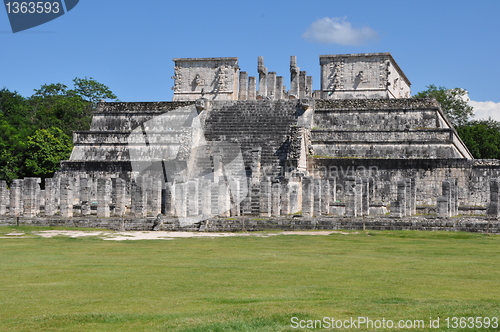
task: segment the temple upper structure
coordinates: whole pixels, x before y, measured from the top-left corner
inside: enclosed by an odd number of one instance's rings
[[[271,71],[265,66],[263,57],[258,58],[257,69],[258,77],[250,76],[244,71],[240,71],[237,57],[205,58],[176,58],[174,70],[174,94],[173,101],[189,101],[205,98],[209,100],[257,100],[262,99],[271,100],[308,98],[323,99],[381,99],[404,98],[410,97],[410,82],[392,57],[390,53],[365,53],[359,54],[325,55],[320,56],[321,75],[321,89],[314,92],[312,78],[298,68],[296,56],[290,56],[290,75],[289,90],[286,89],[283,76],[277,76],[276,72]]]

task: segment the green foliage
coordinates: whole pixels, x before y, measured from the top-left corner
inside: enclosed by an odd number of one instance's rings
[[[60,83],[46,84],[35,90],[33,95],[26,98],[5,88],[0,90],[0,179],[9,180],[31,176],[51,176],[58,167],[61,160],[68,158],[72,148],[71,137],[74,130],[89,130],[93,113],[98,101],[105,99],[117,99],[107,86],[90,78],[74,78],[74,89]]]
[[[456,128],[459,135],[474,157],[478,159],[500,159],[500,122],[490,119],[488,120],[474,120]]]
[[[460,88],[448,89],[442,86],[438,87],[434,85],[429,85],[426,90],[420,92],[413,96],[416,98],[433,98],[437,100],[450,121],[455,127],[466,124],[473,114],[473,108],[468,103],[468,94],[467,90]]]
[[[24,142],[16,129],[5,120],[4,116],[0,112],[0,179],[6,180],[10,182],[12,180],[20,177],[23,173],[23,165],[22,161],[24,156],[25,146]]]
[[[30,175],[41,177],[52,177],[53,173],[58,170],[60,161],[63,160],[68,159],[72,150],[72,145],[71,138],[63,132],[60,128],[55,127],[51,127],[48,129],[37,129],[33,135],[28,137],[27,144],[27,157],[25,163],[27,171]]]

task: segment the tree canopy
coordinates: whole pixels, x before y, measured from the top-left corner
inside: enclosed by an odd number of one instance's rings
[[[442,86],[438,87],[434,85],[428,85],[426,90],[420,92],[413,96],[416,98],[432,98],[436,99],[452,124],[456,127],[466,124],[474,114],[473,107],[468,104],[468,93],[466,89],[458,88],[448,89]]]
[[[93,112],[100,100],[117,100],[117,98],[106,85],[87,77],[73,79],[73,89],[61,83],[45,84],[34,90],[33,96],[23,97],[19,93],[10,91],[5,87],[0,90],[0,179],[9,180],[31,176],[51,177],[58,168],[61,160],[68,159],[72,149],[72,132],[78,130],[89,130]]]

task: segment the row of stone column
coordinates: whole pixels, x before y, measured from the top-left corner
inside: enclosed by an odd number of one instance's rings
[[[400,218],[416,214],[416,186],[414,178],[406,178],[402,180],[397,182],[397,197],[396,201],[391,202],[390,209],[390,213],[392,217]]]
[[[458,193],[457,178],[450,178],[442,182],[442,195],[437,200],[437,210],[438,216],[447,218],[459,215],[458,214]]]
[[[296,57],[292,56],[290,61],[291,81],[291,87],[287,94],[282,75],[277,77],[276,72],[269,72],[265,66],[263,57],[259,56],[258,61],[258,71],[259,75],[258,80],[253,76],[249,77],[247,72],[240,72],[239,81],[239,91],[238,100],[272,99],[278,99],[301,98],[312,97],[313,90],[312,81],[312,77],[307,75],[306,71],[300,71],[296,64]]]

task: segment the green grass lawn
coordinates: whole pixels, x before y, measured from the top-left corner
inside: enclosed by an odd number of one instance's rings
[[[500,236],[468,233],[401,231],[370,232],[322,236],[294,235],[262,237],[188,238],[170,240],[108,241],[96,238],[80,238],[58,237],[47,239],[31,235],[26,238],[0,239],[0,331],[308,331],[313,329],[294,329],[291,325],[292,316],[302,320],[322,320],[324,316],[339,319],[366,317],[373,320],[425,320],[425,328],[412,331],[461,331],[461,329],[446,329],[445,317],[500,317]],[[41,228],[29,227],[0,227],[0,236],[12,231],[32,232]],[[428,329],[428,320],[440,317],[440,329]],[[372,331],[376,329],[356,328],[351,331]],[[467,328],[462,331],[478,330]]]

